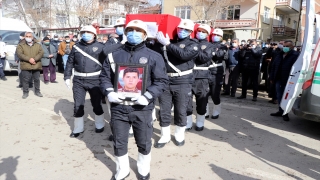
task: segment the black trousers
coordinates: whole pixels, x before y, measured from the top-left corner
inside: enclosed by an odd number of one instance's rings
[[[23,82],[22,73],[20,72],[18,76],[19,76],[19,86],[23,86]],[[29,87],[32,86],[33,86],[33,80],[32,75],[29,81]]]
[[[242,72],[242,96],[246,97],[247,93],[248,79],[250,78],[252,83],[253,89],[253,97],[257,97],[258,95],[258,83],[259,69],[254,70],[248,69],[244,69]]]
[[[34,81],[35,93],[40,92],[40,70],[22,70],[20,74],[21,74],[22,84],[24,94],[29,92],[29,87],[31,77]],[[32,85],[32,82],[31,83]]]
[[[230,86],[232,86],[231,90],[231,94],[235,94],[237,89],[237,85],[239,77],[240,70],[239,65],[237,65],[232,69],[234,70],[229,69],[230,71],[229,79],[228,80],[228,84],[225,85],[225,91],[226,93],[230,93]]]
[[[195,95],[196,99],[196,108],[197,114],[202,115],[204,115],[206,112],[206,107],[208,102],[209,90],[209,83],[208,79],[195,79],[195,80],[192,86],[192,93]],[[193,113],[193,98],[191,95],[190,98],[187,109],[187,116],[192,115]]]
[[[216,74],[215,77],[215,81],[209,86],[210,90],[210,95],[215,105],[221,104],[220,103],[220,98],[221,88],[223,84],[223,74]]]
[[[64,72],[64,68],[62,58],[63,57],[59,54],[57,54],[56,62],[57,62],[58,71],[59,73],[63,73]]]
[[[169,85],[167,89],[166,88],[160,97],[159,96],[159,101],[160,109],[159,114],[160,126],[162,127],[166,127],[170,125],[171,123],[171,111],[172,105],[173,103],[174,111],[174,124],[181,127],[186,126],[187,112],[187,107],[189,102],[192,95],[191,88],[192,90],[192,85],[190,84],[179,84],[177,85]]]
[[[100,83],[99,79],[93,79],[95,80],[89,79],[77,79],[76,76],[73,80],[73,88],[74,108],[74,117],[82,117],[84,114],[84,108],[86,92],[89,92],[91,103],[93,107],[93,111],[96,115],[100,115],[104,113],[102,108],[101,101],[102,94],[99,87],[99,83]]]
[[[119,111],[111,109],[111,119],[110,124],[113,135],[114,151],[115,156],[122,156],[128,153],[128,140],[130,125],[133,128],[134,136],[139,152],[144,155],[148,155],[150,153],[152,144],[153,125],[152,114],[152,110],[140,111],[135,111],[128,113],[123,113]]]

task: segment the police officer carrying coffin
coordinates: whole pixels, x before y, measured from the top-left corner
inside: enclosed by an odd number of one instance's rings
[[[210,34],[211,30],[210,26],[206,24],[201,24],[197,29],[196,37],[199,41],[200,48],[198,57],[195,61],[194,72],[194,76],[195,80],[192,87],[192,91],[196,98],[196,109],[197,113],[195,131],[202,131],[204,127],[204,123],[207,103],[208,103],[209,89],[209,83],[212,79],[211,72],[209,71],[209,67],[212,63],[211,61],[213,57],[213,53],[214,51],[212,43],[208,42],[207,38]],[[193,122],[192,117],[193,109],[192,107],[193,101],[191,96],[188,106],[187,117],[187,124],[186,129],[191,131]]]
[[[99,87],[100,82],[99,80],[99,76],[102,68],[102,64],[106,56],[104,55],[103,50],[104,45],[96,41],[96,30],[93,26],[89,25],[83,27],[80,31],[81,37],[81,41],[74,45],[68,58],[64,75],[65,84],[70,88],[70,79],[72,75],[72,69],[74,68],[73,88],[74,106],[74,129],[70,135],[70,137],[78,137],[84,130],[84,121],[83,117],[84,113],[84,107],[86,92],[89,92],[94,113],[95,113],[95,125],[96,127],[95,132],[100,133],[104,131],[104,127],[105,123],[104,118],[104,113],[101,104],[101,98],[102,94]]]
[[[132,20],[127,25],[125,29],[125,33],[127,37],[127,41],[124,46],[108,54],[107,58],[104,63],[102,72],[100,76],[101,85],[100,83],[102,92],[107,96],[109,101],[111,104],[111,129],[114,136],[113,140],[114,144],[114,151],[117,167],[117,171],[115,175],[112,179],[118,180],[123,179],[129,175],[130,170],[128,154],[128,132],[131,125],[132,125],[137,146],[139,153],[138,152],[137,166],[139,175],[138,180],[146,180],[150,178],[150,170],[152,138],[153,128],[152,111],[155,105],[155,99],[161,94],[168,84],[168,75],[167,77],[164,61],[161,55],[151,50],[145,46],[145,41],[147,37],[147,25],[143,22],[139,20]],[[127,99],[123,100],[115,91],[114,93],[115,65],[118,63],[123,63],[135,65],[147,65],[148,70],[146,74],[146,92],[137,98],[133,98],[128,101]]]
[[[183,146],[185,142],[185,137],[184,135],[186,126],[187,114],[187,106],[190,99],[193,80],[193,74],[194,60],[198,57],[199,47],[197,40],[190,39],[190,35],[194,29],[194,23],[190,20],[186,19],[182,19],[177,29],[178,33],[178,38],[171,43],[168,36],[165,37],[161,31],[157,35],[158,40],[163,46],[163,54],[166,60],[167,73],[169,77],[169,86],[159,98],[160,111],[159,116],[160,114],[161,138],[155,145],[156,148],[163,148],[170,140],[171,108],[173,103],[174,111],[174,123],[176,126],[174,143],[178,146]]]
[[[214,64],[213,65],[214,67],[210,69],[215,76],[215,83],[213,83],[210,87],[210,91],[212,99],[214,103],[213,108],[213,113],[211,117],[213,119],[218,119],[220,112],[221,114],[220,94],[222,85],[223,85],[223,81],[224,67],[222,66],[222,62],[227,59],[227,53],[228,49],[226,45],[222,44],[221,45],[223,35],[223,31],[221,29],[217,28],[213,31],[212,41],[213,47],[216,50],[212,53],[213,55],[213,60]]]

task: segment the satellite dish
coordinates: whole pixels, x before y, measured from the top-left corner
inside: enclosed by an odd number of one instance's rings
[[[47,23],[45,21],[41,20],[37,23],[43,28],[47,27]]]

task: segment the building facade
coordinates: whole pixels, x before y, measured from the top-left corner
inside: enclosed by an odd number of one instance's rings
[[[178,0],[174,1],[170,0],[163,0],[162,9],[163,13],[177,16],[183,18],[194,20],[196,22],[206,23],[216,28],[220,28],[224,30],[224,39],[231,38],[239,38],[240,40],[257,39],[266,42],[274,42],[285,39],[295,40],[298,35],[297,29],[299,26],[301,4],[301,0],[225,0],[213,5],[211,0]]]

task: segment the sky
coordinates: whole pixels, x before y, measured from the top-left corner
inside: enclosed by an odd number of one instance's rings
[[[152,5],[160,4],[161,2],[161,0],[149,0],[149,3]]]

